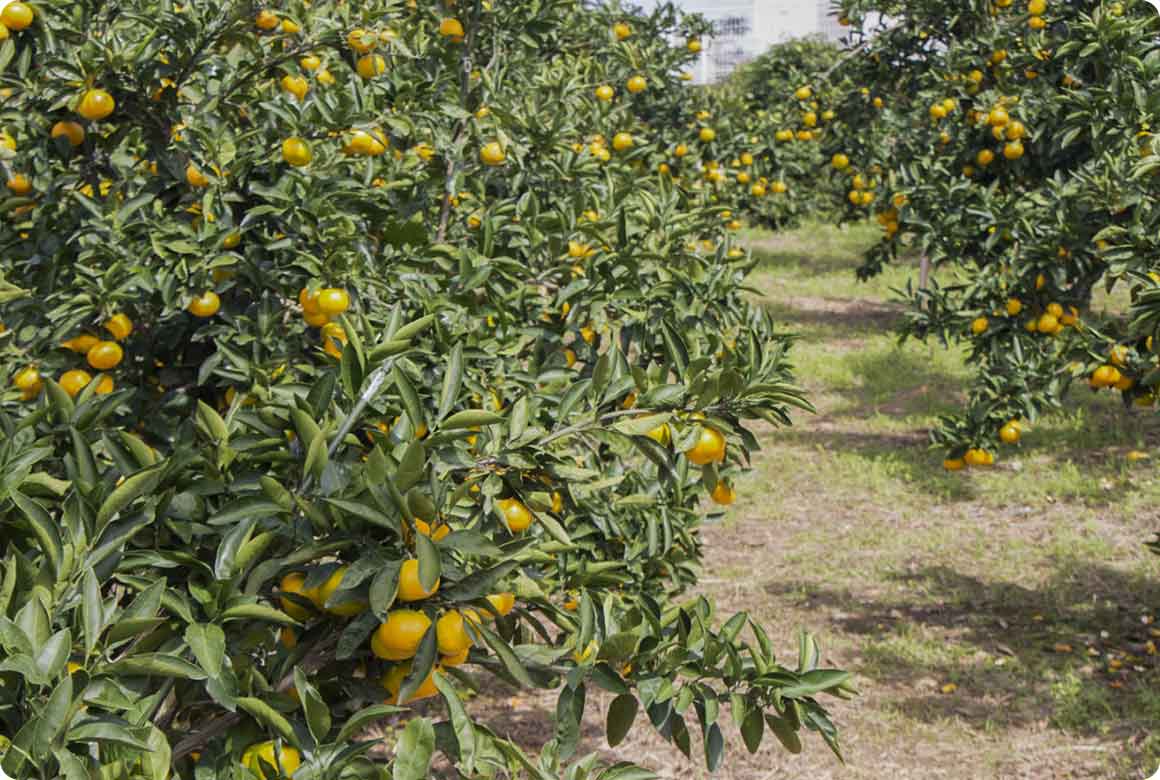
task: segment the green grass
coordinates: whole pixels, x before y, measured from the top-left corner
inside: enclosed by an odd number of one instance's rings
[[[1160,428],[1154,415],[1125,409],[1110,396],[1075,390],[1063,409],[1033,423],[1021,447],[1003,450],[998,468],[976,473],[946,473],[926,437],[939,415],[958,411],[973,373],[961,349],[898,340],[897,326],[904,310],[891,291],[917,276],[915,265],[904,262],[865,284],[854,277],[861,253],[876,240],[877,227],[865,224],[840,230],[813,225],[788,234],[749,233],[746,240],[761,262],[750,280],[757,298],[798,340],[791,355],[799,380],[819,410],[816,416],[798,415],[796,427],[762,433],[763,452],[741,489],[742,525],[755,519],[778,530],[778,566],[793,575],[764,589],[773,599],[755,608],[777,620],[788,602],[808,615],[837,614],[823,631],[836,651],[852,659],[867,688],[891,691],[872,704],[875,740],[888,750],[913,739],[938,739],[930,723],[1004,738],[984,759],[999,768],[1010,745],[1037,738],[1039,724],[1048,723],[1061,752],[1077,735],[1089,740],[1132,740],[1130,747],[1107,749],[1107,777],[1122,776],[1139,761],[1160,758],[1160,738],[1144,727],[1160,721],[1160,662],[1137,658],[1126,672],[1109,672],[1105,657],[1130,658],[1140,642],[1141,617],[1160,608],[1160,559],[1144,551],[1160,501]],[[735,588],[752,579],[752,566],[737,564],[716,572]],[[1097,306],[1114,314],[1126,304],[1122,295],[1100,297]],[[1123,456],[1133,448],[1158,458],[1132,464]],[[941,693],[946,682],[959,686],[954,694]]]

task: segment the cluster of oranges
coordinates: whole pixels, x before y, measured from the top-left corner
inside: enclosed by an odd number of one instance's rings
[[[1108,388],[1124,392],[1132,389],[1136,384],[1130,375],[1125,374],[1131,355],[1131,350],[1125,345],[1116,345],[1109,351],[1108,362],[1096,368],[1089,379],[1090,386],[1096,390]],[[1151,396],[1142,396],[1145,400],[1141,402],[1151,404]]]
[[[392,663],[380,681],[389,694],[388,703],[398,703],[398,695],[403,681],[411,671],[411,663],[433,622],[425,611],[405,607],[390,611],[371,637],[370,648],[375,657]],[[340,589],[349,567],[337,567],[321,584],[306,588],[307,576],[302,572],[290,572],[283,577],[279,585],[281,609],[296,621],[305,622],[323,613],[342,618],[354,617],[368,610],[368,603],[360,600],[343,600],[331,605],[330,600]],[[412,696],[412,701],[437,694],[432,675],[440,667],[458,666],[466,662],[474,641],[468,628],[492,617],[492,611],[481,614],[474,609],[444,611],[434,623],[440,662]],[[440,586],[438,578],[429,588],[422,586],[419,560],[410,559],[402,562],[399,570],[396,601],[405,604],[414,604],[428,600],[438,593]],[[493,611],[500,616],[508,615],[515,606],[514,593],[499,593],[486,597]],[[283,643],[291,648],[296,644],[296,634],[283,633]]]
[[[1024,327],[1027,332],[1055,336],[1062,332],[1065,327],[1079,327],[1080,315],[1077,307],[1071,306],[1065,310],[1062,304],[1051,302],[1046,305],[1041,312],[1032,314],[1024,323]],[[970,328],[971,333],[977,336],[984,334],[990,329],[990,318],[980,315],[971,321]],[[1027,308],[1019,298],[1009,298],[1005,305],[1006,316],[1017,317]],[[1001,316],[1002,311],[996,310],[994,316]]]
[[[104,327],[113,340],[104,340],[92,334],[82,334],[62,342],[61,347],[85,356],[87,364],[101,374],[93,391],[99,395],[106,395],[114,390],[115,384],[112,378],[103,372],[110,371],[120,365],[124,358],[124,351],[119,342],[128,338],[133,331],[133,323],[127,315],[118,313],[105,322]],[[43,391],[43,380],[37,366],[27,366],[14,375],[13,383],[21,392],[23,400],[33,400]],[[93,375],[83,369],[73,369],[63,372],[57,382],[70,397],[74,397],[93,382]]]
[[[1005,159],[1012,161],[1020,159],[1026,151],[1023,142],[1027,135],[1027,128],[1022,122],[1011,117],[1009,109],[1015,99],[1005,97],[1001,102],[986,113],[974,111],[968,113],[967,120],[970,125],[982,123],[989,128],[993,139],[1003,143],[1002,152]],[[997,156],[991,148],[983,148],[976,153],[973,162],[964,166],[963,173],[969,177],[974,175],[977,166],[982,169],[990,166]]]
[[[348,341],[348,337],[343,326],[334,320],[349,309],[351,301],[349,293],[342,288],[325,288],[314,290],[301,288],[298,299],[305,322],[312,327],[320,328],[323,341],[323,349],[334,358],[341,359],[343,349]]]

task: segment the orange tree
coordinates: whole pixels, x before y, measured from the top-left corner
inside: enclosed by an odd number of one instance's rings
[[[1153,407],[1159,376],[1150,338],[1156,329],[1155,172],[1160,166],[1150,136],[1158,106],[1144,85],[1155,83],[1155,13],[1148,3],[1012,1],[950,4],[936,0],[908,4],[858,0],[841,4],[841,12],[857,31],[835,74],[848,79],[851,88],[835,98],[836,126],[826,139],[826,154],[847,184],[847,219],[874,214],[884,228],[883,240],[868,253],[861,275],[872,275],[901,254],[924,253],[941,272],[928,290],[906,290],[912,305],[906,328],[912,336],[966,343],[977,372],[964,413],[943,419],[933,438],[946,452],[947,469],[990,465],[1000,447],[1019,443],[1025,422],[1058,405],[1075,379],[1121,393],[1125,403]],[[1094,289],[1128,287],[1137,306],[1132,316],[1100,320],[1087,312]]]
[[[0,766],[11,777],[425,777],[436,749],[464,776],[559,776],[576,751],[589,687],[616,695],[607,714],[608,743],[620,742],[643,708],[654,728],[689,755],[697,726],[710,768],[722,761],[724,708],[754,751],[769,730],[791,751],[807,728],[838,750],[837,732],[817,697],[850,693],[846,673],[822,667],[817,643],[803,634],[793,667],[777,662],[771,640],[744,612],[719,621],[710,602],[681,596],[697,578],[704,507],[734,501],[733,481],[757,446],[746,421],[788,422],[788,408],[808,405],[790,382],[786,339],[740,293],[751,260],[732,243],[716,187],[654,173],[689,98],[678,75],[704,26],[663,7],[648,17],[568,0],[460,3],[456,8],[396,0],[197,4],[49,0],[5,9],[0,150],[11,194],[0,206],[0,353],[8,383],[0,402],[0,649]],[[554,741],[537,762],[469,716],[461,694],[489,674],[522,687],[560,687]],[[368,724],[393,715],[402,729],[392,756],[362,737]],[[641,775],[628,765],[598,768],[590,757],[567,770],[611,778]],[[405,714],[414,700],[441,696],[447,718]]]

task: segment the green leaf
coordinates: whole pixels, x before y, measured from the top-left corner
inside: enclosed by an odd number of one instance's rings
[[[439,672],[435,672],[433,679],[436,687],[444,699],[448,709],[448,713],[458,748],[458,767],[464,775],[471,776],[474,771],[476,751],[476,737],[474,725],[468,715],[451,682]]]
[[[107,497],[100,507],[97,514],[97,526],[102,527],[114,516],[138,498],[154,492],[160,481],[165,461],[157,465],[131,475]]]
[[[463,362],[463,350],[462,343],[456,343],[448,357],[447,364],[444,371],[443,379],[438,409],[438,418],[441,420],[449,414],[457,399],[459,390],[462,384],[464,367]]]
[[[623,694],[616,697],[610,705],[607,717],[606,728],[607,742],[610,747],[615,747],[622,743],[633,725],[639,706],[637,699],[632,694]]]
[[[409,702],[414,694],[424,683],[432,671],[437,655],[437,638],[436,625],[432,624],[428,628],[421,641],[415,656],[411,661],[410,671],[401,683],[398,695],[398,704],[405,704]]]
[[[259,699],[251,697],[238,697],[237,704],[260,724],[296,747],[299,745],[296,735],[289,721],[281,714],[265,702]]]
[[[366,727],[391,715],[407,711],[407,708],[393,705],[378,704],[367,707],[353,714],[344,724],[336,736],[334,742],[338,744],[345,743],[363,731]]]
[[[421,534],[415,534],[415,544],[418,557],[418,570],[420,585],[427,591],[432,591],[440,578],[441,572],[441,563],[439,551],[429,537]]]
[[[82,576],[82,610],[84,634],[85,656],[92,654],[105,627],[106,619],[105,609],[101,593],[100,585],[92,568],[87,566]]]
[[[415,718],[408,722],[396,746],[396,756],[392,774],[392,780],[426,780],[435,747],[435,735],[432,723],[427,718]]]
[[[440,427],[444,430],[451,430],[464,429],[501,423],[505,418],[501,415],[481,410],[465,410],[454,414],[443,421]]]
[[[222,622],[228,622],[236,620],[258,620],[288,626],[299,626],[299,622],[280,610],[261,604],[252,603],[236,605],[228,608],[221,613]]]
[[[139,676],[158,676],[194,680],[206,679],[206,673],[200,668],[178,656],[164,653],[142,653],[118,660],[103,667],[100,671],[108,675]]]
[[[9,494],[12,500],[24,515],[39,543],[41,550],[48,560],[54,573],[59,572],[63,552],[61,539],[55,523],[51,519],[47,511],[37,502],[25,496],[16,489],[12,489]]]
[[[485,641],[492,650],[500,659],[508,673],[519,683],[530,688],[537,687],[523,665],[510,646],[499,636],[482,624],[475,624],[475,628],[483,637]]]
[[[221,672],[226,650],[226,635],[219,625],[208,624],[192,624],[186,627],[185,639],[202,669],[211,677],[218,677]]]
[[[210,406],[203,401],[199,400],[197,410],[197,422],[203,433],[216,443],[221,444],[228,444],[229,436],[228,428],[223,418]]]
[[[765,719],[761,710],[757,706],[748,712],[741,726],[741,732],[744,743],[748,751],[753,755],[757,752],[763,739]]]
[[[310,732],[316,743],[323,744],[330,730],[332,722],[329,709],[316,688],[308,680],[300,667],[295,667],[294,672],[295,687],[298,692]]]

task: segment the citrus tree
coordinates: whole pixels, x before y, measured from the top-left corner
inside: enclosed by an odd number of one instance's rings
[[[683,595],[699,574],[701,522],[735,499],[734,481],[757,446],[748,421],[788,424],[790,407],[809,407],[789,375],[786,338],[740,292],[752,261],[732,240],[734,198],[706,177],[659,173],[695,102],[680,74],[707,28],[665,6],[648,15],[565,0],[431,4],[394,0],[200,4],[47,0],[2,11],[0,151],[11,195],[0,204],[0,350],[8,383],[0,402],[0,734],[0,767],[11,777],[425,777],[437,750],[464,776],[641,777],[640,769],[574,758],[590,688],[614,695],[605,719],[611,746],[644,718],[687,755],[697,728],[710,769],[722,762],[725,709],[752,751],[769,731],[793,752],[808,729],[838,751],[837,731],[817,697],[852,693],[846,672],[823,668],[817,642],[803,634],[794,665],[778,663],[771,638],[744,613],[718,617],[710,601]],[[521,687],[560,689],[553,740],[537,759],[472,719],[463,695],[491,676]],[[392,716],[401,729],[392,751],[364,737],[367,726]],[[413,702],[433,696],[443,705],[411,715]]]
[[[991,465],[1002,445],[1018,445],[1026,422],[1059,405],[1075,380],[1121,394],[1125,403],[1154,408],[1157,356],[1151,339],[1157,326],[1155,171],[1160,167],[1150,136],[1158,105],[1147,85],[1157,82],[1156,13],[1146,2],[1053,3],[1046,0],[900,3],[858,0],[841,4],[842,19],[852,23],[849,49],[828,79],[841,73],[851,87],[835,97],[836,124],[824,142],[833,172],[848,183],[846,218],[861,219],[873,213],[884,228],[882,241],[869,252],[860,274],[870,276],[901,255],[924,254],[941,273],[929,287],[905,290],[912,305],[905,329],[914,337],[966,343],[977,372],[963,413],[943,419],[933,438],[946,452],[946,469]],[[1088,312],[1094,291],[1127,288],[1135,305],[1127,318],[1099,318]]]

